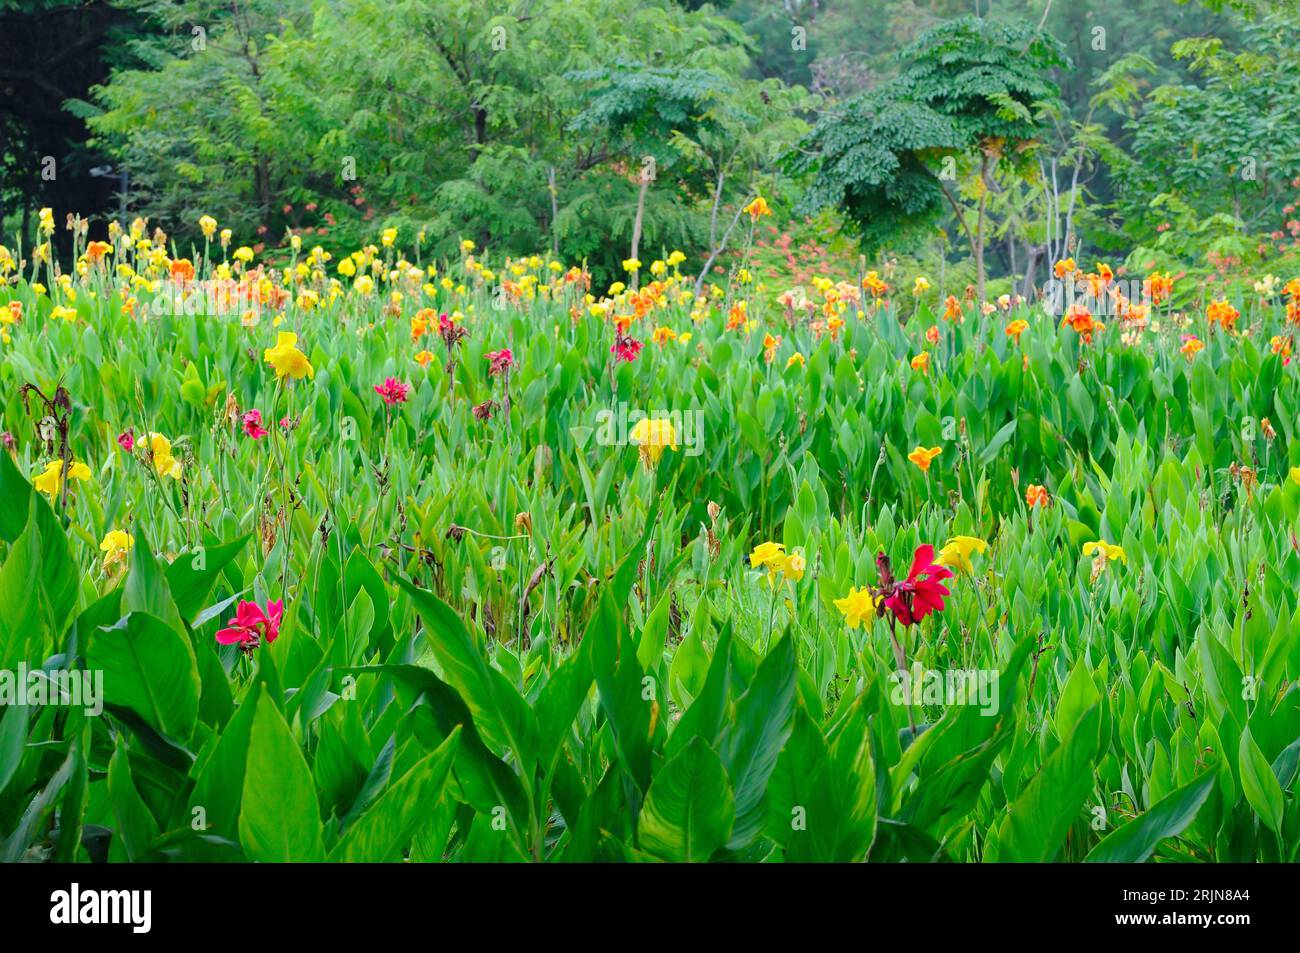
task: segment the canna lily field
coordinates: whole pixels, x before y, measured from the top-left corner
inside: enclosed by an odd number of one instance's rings
[[[1300,386],[1287,347],[1300,313],[1300,280],[1228,301],[1159,274],[1140,276],[1154,304],[1133,305],[1108,267],[1055,266],[1099,295],[1061,315],[1010,295],[981,308],[971,295],[937,297],[927,276],[887,272],[775,291],[734,270],[697,297],[682,254],[625,263],[626,279],[599,288],[580,263],[497,256],[467,240],[451,260],[421,260],[420,236],[392,230],[340,259],[295,240],[279,262],[258,256],[205,219],[208,242],[185,251],[140,220],[78,246],[72,271],[14,252],[4,256],[0,545],[0,853],[6,861],[1295,861],[1300,850],[1300,542]]]

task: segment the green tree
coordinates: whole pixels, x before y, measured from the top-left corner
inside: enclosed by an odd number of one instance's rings
[[[621,116],[619,128],[573,122],[600,102],[595,71],[624,62],[628,72],[702,82],[733,99],[749,61],[740,27],[709,12],[691,12],[664,0],[443,0],[360,0],[347,4],[293,0],[286,4],[233,4],[207,19],[207,40],[202,50],[190,44],[186,3],[160,11],[151,0],[124,0],[166,23],[176,39],[153,50],[152,68],[119,72],[97,94],[103,112],[90,120],[102,141],[139,175],[139,210],[192,231],[204,212],[239,230],[258,227],[275,240],[288,228],[307,232],[327,247],[353,247],[387,226],[425,233],[429,253],[451,256],[462,237],[510,254],[550,248],[570,259],[590,258],[597,271],[617,269],[636,221],[637,197],[626,188],[634,152],[650,141],[670,157],[674,135],[694,132],[717,103],[695,90],[686,113],[656,109],[648,99]],[[643,235],[686,248],[705,242],[708,194],[695,163],[674,160],[674,176],[642,207]]]
[[[1167,83],[1149,93],[1143,111],[1128,123],[1133,136],[1132,160],[1117,164],[1122,208],[1136,239],[1155,242],[1158,229],[1182,208],[1194,219],[1226,213],[1235,221],[1234,255],[1248,245],[1247,237],[1273,225],[1279,200],[1291,194],[1290,182],[1300,175],[1300,132],[1293,120],[1300,111],[1300,57],[1294,42],[1300,30],[1300,15],[1277,12],[1245,24],[1240,48],[1229,50],[1218,37],[1179,41],[1174,54],[1192,63],[1200,83]]]
[[[1026,174],[1033,173],[1033,153],[1044,127],[1042,113],[1058,103],[1058,89],[1047,74],[1067,62],[1058,41],[1026,24],[964,16],[926,33],[900,55],[904,65],[898,77],[821,119],[790,164],[793,171],[814,174],[801,208],[811,212],[828,205],[839,205],[860,231],[865,245],[876,249],[893,236],[911,240],[938,218],[945,200],[954,212],[975,258],[979,300],[985,300],[986,211],[993,173],[1002,165]],[[974,226],[951,190],[961,166],[971,171],[977,200]]]

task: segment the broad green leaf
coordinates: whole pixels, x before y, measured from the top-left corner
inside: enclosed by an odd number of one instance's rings
[[[747,691],[737,702],[735,717],[722,741],[723,758],[735,790],[736,821],[730,845],[735,850],[749,843],[762,829],[764,822],[763,798],[767,783],[782,747],[791,732],[797,682],[794,636],[788,635],[779,641],[762,661]]]
[[[642,849],[664,860],[680,862],[700,862],[706,860],[727,841],[735,816],[735,803],[727,774],[719,757],[700,738],[694,738],[681,753],[663,765],[656,774],[648,792],[638,821],[638,841]]]
[[[215,545],[201,547],[196,551],[179,555],[166,567],[165,574],[170,593],[181,617],[191,621],[204,607],[209,594],[218,575],[242,550],[252,535],[246,534],[236,539]]]
[[[145,859],[148,855],[150,845],[160,834],[158,825],[139,793],[133,779],[124,741],[120,735],[108,769],[108,783],[114,816],[117,822],[117,833],[120,837],[128,859],[135,862]]]
[[[133,611],[117,626],[95,632],[91,637],[87,653],[87,668],[103,671],[104,698],[106,705],[127,707],[160,732],[182,742],[190,737],[196,721],[199,703],[200,681],[195,658],[188,638],[153,616],[141,611]]]
[[[239,837],[248,859],[266,862],[311,862],[324,860],[323,832],[316,792],[306,760],[279,710],[266,694],[258,699],[251,733],[239,821]]]
[[[411,842],[422,823],[434,810],[448,776],[456,750],[460,731],[457,727],[439,747],[419,761],[400,779],[391,783],[387,789],[349,828],[329,856],[330,861],[358,862],[381,862],[401,859],[401,851]]]
[[[1280,832],[1285,807],[1283,793],[1268,761],[1255,743],[1247,727],[1242,734],[1239,746],[1239,767],[1242,786],[1247,800],[1265,825],[1276,833]]]
[[[1219,770],[1217,765],[1166,796],[1142,814],[1114,830],[1092,849],[1084,859],[1085,863],[1140,863],[1147,860],[1162,840],[1179,835],[1193,821],[1212,790]]]
[[[410,595],[423,622],[433,651],[448,681],[458,692],[471,711],[476,726],[485,741],[499,757],[508,752],[525,764],[536,758],[535,741],[536,727],[532,712],[525,701],[500,671],[492,667],[456,612],[431,593],[397,577],[398,584]]]
[[[1081,818],[1086,800],[1094,788],[1094,762],[1097,753],[1100,706],[1095,704],[1084,712],[1064,743],[1055,750],[1007,809],[1007,814],[998,830],[996,856],[988,859],[1021,862],[1046,862],[1054,859],[1071,828]]]

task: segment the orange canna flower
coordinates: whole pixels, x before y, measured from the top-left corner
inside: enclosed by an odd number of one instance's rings
[[[1010,337],[1018,344],[1020,337],[1028,327],[1028,322],[1022,319],[1016,319],[1008,324],[1005,329],[1006,335]]]
[[[1159,305],[1171,297],[1173,289],[1173,277],[1167,273],[1152,272],[1144,282],[1144,292],[1154,305]]]
[[[1225,300],[1212,301],[1207,310],[1207,317],[1210,323],[1220,325],[1224,331],[1230,332],[1234,330],[1236,323],[1240,316],[1240,312]]]
[[[945,301],[944,319],[957,323],[961,323],[964,317],[962,307],[960,302],[955,296],[949,295]]]
[[[863,288],[869,290],[876,299],[889,291],[889,285],[880,279],[877,272],[871,270],[864,278],[862,284]]]
[[[918,445],[907,457],[912,462],[923,472],[928,472],[932,461],[942,453],[942,447],[926,448]]]
[[[674,330],[666,326],[659,326],[654,331],[651,338],[653,342],[661,347],[670,341],[677,339],[678,335]]]
[[[170,262],[169,271],[172,279],[177,282],[183,284],[194,279],[195,275],[195,270],[193,264],[187,259],[178,259]]]
[[[1051,501],[1048,493],[1042,485],[1034,484],[1030,484],[1026,491],[1025,499],[1027,504],[1031,509],[1036,506],[1043,507],[1049,506]]]
[[[1092,343],[1094,333],[1105,329],[1104,325],[1096,321],[1089,310],[1083,304],[1076,304],[1071,307],[1062,324],[1068,324],[1074,329],[1084,343],[1088,344]]]
[[[92,241],[86,246],[86,256],[89,262],[96,263],[102,260],[106,255],[112,251],[112,245],[106,242],[100,241]]]

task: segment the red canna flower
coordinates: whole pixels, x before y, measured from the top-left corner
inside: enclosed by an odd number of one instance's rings
[[[375,385],[374,389],[381,397],[386,404],[391,405],[406,402],[409,392],[409,385],[390,377],[381,385]]]
[[[643,345],[636,339],[618,334],[615,341],[610,350],[615,356],[617,361],[631,362],[636,360]]]
[[[934,562],[934,547],[926,543],[915,550],[913,562],[907,578],[901,581],[894,580],[888,557],[883,553],[877,554],[877,565],[882,579],[876,593],[884,597],[881,613],[886,609],[893,612],[896,620],[906,626],[918,624],[929,612],[944,610],[943,597],[951,594],[941,581],[953,577],[953,571]]]
[[[244,433],[249,437],[255,440],[267,435],[269,432],[261,426],[262,422],[261,412],[255,409],[247,412],[242,416],[242,424]]]
[[[489,371],[490,375],[496,375],[508,371],[514,362],[512,352],[507,348],[494,352],[489,352],[485,355],[490,362]]]
[[[485,421],[491,418],[497,405],[495,400],[489,399],[473,407],[472,412],[475,418],[481,421]]]
[[[279,634],[283,613],[283,601],[268,601],[264,609],[255,602],[245,601],[239,604],[235,618],[229,621],[226,627],[216,633],[216,640],[223,645],[239,645],[241,650],[249,654],[263,642],[269,643],[275,641]]]
[[[439,317],[439,333],[449,351],[463,338],[467,336],[468,332],[465,328],[452,321],[446,313],[441,313]]]

